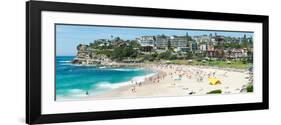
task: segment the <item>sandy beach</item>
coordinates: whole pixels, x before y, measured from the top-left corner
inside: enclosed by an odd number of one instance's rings
[[[111,90],[111,91],[102,94],[91,96],[92,95],[84,96],[85,99],[102,99],[125,98],[147,97],[172,96],[177,96],[200,95],[204,95],[211,91],[220,89],[222,92],[222,94],[230,94],[241,93],[241,89],[245,88],[245,87],[249,82],[247,70],[229,69],[224,69],[212,67],[205,67],[181,65],[153,64],[148,64],[143,67],[156,72],[156,74],[146,77],[141,80],[131,80],[130,84],[119,87]],[[219,80],[221,84],[211,85],[208,78],[214,78]]]

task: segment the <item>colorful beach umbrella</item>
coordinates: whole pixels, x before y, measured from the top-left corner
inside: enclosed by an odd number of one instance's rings
[[[212,77],[208,78],[208,80],[212,86],[213,85],[221,84],[220,80],[216,78],[210,78]]]

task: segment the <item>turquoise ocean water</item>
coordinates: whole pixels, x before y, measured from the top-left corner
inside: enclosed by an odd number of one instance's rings
[[[71,64],[70,62],[75,56],[56,56],[56,86],[55,84],[56,91],[56,99],[58,100],[62,98],[69,99],[79,99],[79,97],[86,95],[86,91],[90,95],[94,96],[95,95],[104,93],[124,85],[130,84],[131,80],[136,78],[141,79],[145,76],[153,74],[153,72],[142,68],[111,68],[107,67],[85,66],[80,66]]]

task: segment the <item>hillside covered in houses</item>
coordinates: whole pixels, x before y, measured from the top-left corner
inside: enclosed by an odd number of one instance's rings
[[[117,65],[122,63],[131,64],[136,64],[146,62],[157,62],[161,61],[167,63],[185,64],[202,65],[229,66],[235,68],[245,68],[251,66],[253,61],[253,39],[251,36],[235,37],[219,35],[215,33],[206,35],[195,36],[191,36],[187,33],[183,36],[179,36],[175,35],[169,36],[164,34],[160,35],[150,36],[140,36],[132,40],[125,40],[119,37],[115,37],[111,36],[111,39],[98,39],[86,45],[82,44],[77,45],[77,53],[76,57],[73,61],[72,64],[95,65]]]

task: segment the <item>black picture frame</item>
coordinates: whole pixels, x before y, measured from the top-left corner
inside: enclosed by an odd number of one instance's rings
[[[116,6],[83,4],[55,2],[28,1],[26,4],[26,123],[29,124],[52,123],[81,121],[96,120],[115,119],[158,116],[179,115],[187,114],[208,113],[219,112],[242,111],[248,110],[269,109],[269,57],[268,49],[269,47],[269,17],[262,15],[233,14],[227,13],[205,12],[161,9],[149,8],[125,7]],[[216,105],[202,106],[180,107],[159,108],[131,110],[110,111],[94,112],[79,113],[53,114],[43,115],[41,112],[41,39],[41,11],[51,11],[68,12],[89,13],[110,14],[119,15],[125,15],[144,16],[170,18],[197,19],[217,20],[224,21],[230,21],[253,22],[262,23],[262,40],[263,52],[262,56],[263,60],[262,65],[263,73],[262,96],[263,98],[261,103],[250,103],[232,104]]]

